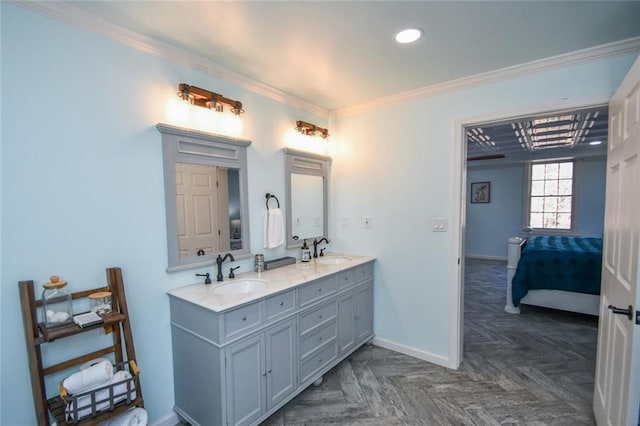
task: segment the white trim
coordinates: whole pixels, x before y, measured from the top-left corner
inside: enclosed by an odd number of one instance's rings
[[[450,272],[451,282],[449,300],[449,359],[451,368],[457,368],[462,360],[463,351],[464,289],[464,261],[461,257],[464,249],[464,234],[460,231],[465,228],[466,218],[466,161],[466,148],[463,128],[481,124],[514,119],[544,113],[551,113],[574,109],[603,105],[607,104],[613,93],[604,95],[568,100],[558,100],[548,103],[533,105],[521,110],[508,109],[480,116],[458,118],[454,122],[452,185],[452,218],[451,223],[452,243]],[[457,264],[457,258],[461,258],[461,265]]]
[[[375,337],[373,340],[373,345],[388,349],[400,353],[419,359],[438,365],[445,367],[450,367],[448,358],[418,349],[381,338]]]
[[[190,52],[171,44],[145,36],[103,19],[72,4],[59,1],[48,1],[38,2],[15,0],[5,0],[11,4],[44,15],[48,17],[106,37],[143,52],[169,60],[224,81],[238,86],[252,92],[310,113],[320,118],[329,119],[329,110],[243,75],[211,60]]]
[[[151,426],[173,426],[177,425],[181,423],[179,416],[174,412],[171,413],[159,419],[150,425]]]
[[[477,254],[467,254],[464,256],[468,259],[488,260],[503,261],[508,261],[507,257],[503,256],[493,256]]]
[[[516,65],[439,83],[387,96],[354,106],[336,109],[331,111],[332,116],[344,116],[363,112],[369,110],[422,98],[433,96],[465,88],[469,88],[502,80],[515,78],[549,70],[618,55],[622,55],[634,52],[640,52],[640,37],[631,38],[554,56]]]

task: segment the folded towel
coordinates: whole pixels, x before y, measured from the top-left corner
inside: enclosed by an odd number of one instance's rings
[[[147,426],[148,416],[146,410],[143,408],[138,407],[129,410],[125,412],[113,417],[105,422],[100,423],[100,426]]]
[[[280,208],[272,208],[266,210],[264,220],[264,233],[263,244],[264,248],[274,248],[284,244],[284,219],[283,214]]]
[[[76,420],[73,415],[75,410],[77,410],[77,420],[92,415],[92,394],[95,394],[95,412],[109,408],[111,404],[110,393],[110,389],[113,389],[113,405],[127,398],[127,386],[131,387],[130,396],[131,401],[136,398],[134,382],[125,382],[133,376],[127,371],[124,370],[116,372],[108,383],[104,383],[93,388],[96,389],[113,384],[117,384],[111,388],[106,388],[92,393],[90,389],[84,392],[90,392],[75,399],[76,405],[72,401],[67,404],[66,413],[70,420]],[[118,384],[120,381],[125,383]]]
[[[107,359],[73,374],[65,379],[64,378],[63,385],[70,394],[77,394],[104,384],[108,382],[113,378],[114,374],[112,365]]]

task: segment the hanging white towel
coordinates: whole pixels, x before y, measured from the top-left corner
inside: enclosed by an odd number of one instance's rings
[[[284,244],[284,221],[283,214],[280,208],[272,208],[266,210],[264,220],[264,229],[263,248],[274,248]]]

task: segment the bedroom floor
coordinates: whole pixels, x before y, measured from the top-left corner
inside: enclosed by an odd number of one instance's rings
[[[592,409],[597,333],[597,318],[523,306],[521,316],[503,312],[506,282],[506,262],[468,259],[466,264],[464,360],[459,371],[451,370],[375,346],[365,346],[328,373],[321,387],[310,387],[268,419],[263,425],[490,425],[509,424],[538,425],[595,425]]]

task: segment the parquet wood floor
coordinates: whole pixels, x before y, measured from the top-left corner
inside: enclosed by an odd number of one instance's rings
[[[594,425],[592,406],[598,318],[524,306],[520,316],[503,312],[506,281],[506,262],[468,259],[466,264],[464,360],[459,370],[451,370],[376,346],[364,346],[326,375],[320,387],[310,387],[264,422],[265,426],[304,425],[512,425]]]

